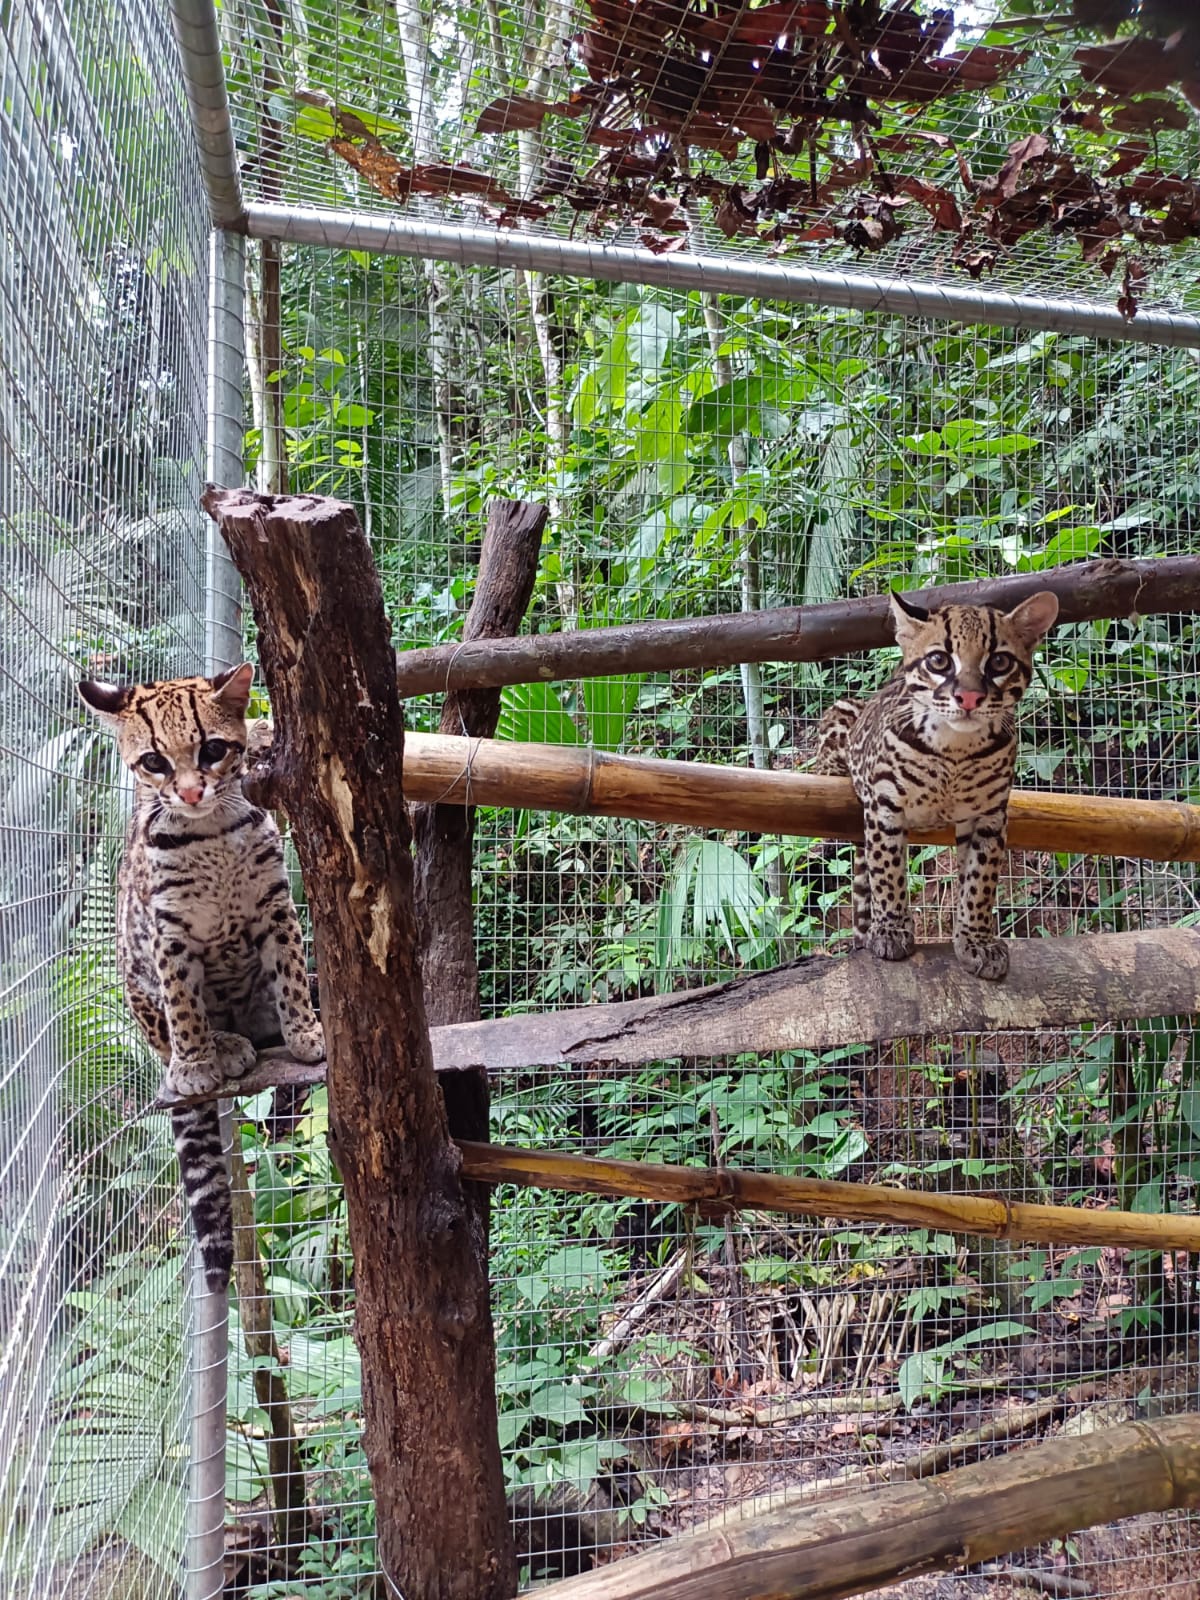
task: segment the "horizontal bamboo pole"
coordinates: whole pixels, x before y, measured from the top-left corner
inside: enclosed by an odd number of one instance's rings
[[[462,1176],[486,1184],[506,1183],[580,1193],[736,1210],[767,1210],[789,1215],[932,1229],[950,1234],[991,1237],[1021,1243],[1200,1252],[1200,1217],[1176,1213],[1152,1214],[1018,1202],[997,1195],[928,1193],[889,1186],[775,1175],[732,1168],[687,1167],[504,1146],[461,1140]],[[274,1085],[312,1086],[321,1081],[323,1064],[304,1065],[277,1051],[261,1053],[255,1072],[235,1088],[240,1095],[254,1094]]]
[[[861,840],[863,811],[849,780],[798,772],[776,772],[646,757],[617,756],[590,749],[467,739],[437,734],[408,733],[404,742],[403,788],[406,799],[447,804],[507,806],[588,815],[606,815],[708,828]],[[1184,861],[1200,861],[1200,808],[1182,802],[1127,799],[1093,795],[1014,790],[1009,807],[1009,848]],[[912,835],[913,842],[952,843],[952,829]]]
[[[803,1502],[745,1520],[727,1519],[719,1527],[678,1535],[650,1551],[539,1590],[544,1600],[837,1600],[914,1575],[965,1567],[1114,1519],[1200,1505],[1200,1418],[1180,1415],[1153,1423],[1137,1422],[1078,1437],[1060,1438],[919,1481],[894,1484],[806,1508]]]
[[[790,1215],[925,1228],[958,1235],[985,1236],[1020,1243],[1200,1252],[1200,1216],[1083,1210],[1072,1207],[1008,1201],[996,1195],[924,1193],[885,1186],[773,1175],[736,1169],[672,1166],[461,1141],[464,1176],[479,1181],[662,1202],[772,1211]]]
[[[396,663],[401,696],[468,688],[656,671],[722,667],[740,663],[817,661],[893,643],[887,596],[871,596],[815,605],[683,619],[672,619],[510,639],[459,643],[401,652]],[[923,605],[988,604],[1010,608],[1034,592],[1050,588],[1060,599],[1059,623],[1108,617],[1200,611],[1200,556],[1181,556],[1136,560],[1099,559],[1033,572],[943,586],[919,592]]]

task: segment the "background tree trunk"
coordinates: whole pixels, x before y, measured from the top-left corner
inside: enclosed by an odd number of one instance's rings
[[[477,1020],[481,1014],[472,897],[474,807],[422,803],[412,807],[415,898],[426,1009],[430,1026]],[[474,596],[463,629],[463,641],[516,634],[533,591],[548,508],[520,501],[496,500],[490,505]],[[474,1070],[441,1079],[450,1133],[456,1138],[484,1141],[489,1137],[489,1094],[486,1070]],[[453,691],[447,695],[441,715],[440,731],[472,737],[493,737],[500,714],[499,689]],[[473,1183],[465,1186],[477,1256],[486,1275],[489,1187]]]

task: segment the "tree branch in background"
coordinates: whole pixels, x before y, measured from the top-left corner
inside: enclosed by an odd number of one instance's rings
[[[480,1016],[479,976],[475,949],[472,883],[474,808],[425,802],[412,806],[415,907],[421,945],[421,963],[427,1016],[431,1026],[475,1020]],[[547,507],[500,498],[490,504],[473,599],[462,630],[464,641],[514,635],[519,629],[535,585]],[[451,1136],[483,1141],[489,1137],[489,1097],[486,1071],[475,1070],[441,1080]],[[443,733],[487,738],[495,733],[500,707],[499,689],[452,691],[443,704],[440,726]],[[469,1183],[464,1189],[482,1271],[487,1271],[489,1188]]]
[[[271,1298],[268,1294],[257,1239],[255,1213],[236,1121],[230,1162],[234,1229],[234,1277],[237,1293],[237,1311],[245,1349],[253,1364],[253,1383],[256,1400],[267,1419],[269,1434],[267,1441],[268,1477],[272,1506],[273,1555],[287,1572],[293,1572],[309,1533],[305,1480],[299,1441],[295,1428],[278,1346],[273,1330]]]
[[[467,646],[453,644],[400,653],[397,664],[398,691],[404,696],[466,688],[643,672],[725,667],[749,661],[814,661],[893,644],[887,596],[875,596],[821,604],[701,618],[646,622],[580,632],[539,635]],[[1182,556],[1136,560],[1105,559],[918,591],[923,605],[986,604],[1009,608],[1041,589],[1050,589],[1060,598],[1059,624],[1102,618],[1200,612],[1200,556]]]

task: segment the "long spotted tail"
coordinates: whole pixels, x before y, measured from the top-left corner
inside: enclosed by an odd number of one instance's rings
[[[842,698],[829,707],[818,724],[815,756],[812,763],[813,772],[820,775],[847,776],[849,772],[847,749],[849,736],[862,708],[862,702]]]
[[[209,1291],[223,1293],[229,1282],[233,1259],[233,1226],[230,1181],[223,1153],[219,1114],[216,1103],[174,1109],[171,1115],[173,1134],[184,1189]]]

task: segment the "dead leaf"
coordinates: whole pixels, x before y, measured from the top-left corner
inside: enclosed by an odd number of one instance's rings
[[[1173,101],[1158,97],[1148,97],[1137,100],[1127,101],[1111,112],[1109,120],[1111,127],[1121,132],[1156,131],[1171,129],[1182,131],[1188,129],[1191,124],[1187,113]]]
[[[481,113],[476,124],[476,134],[500,134],[511,131],[538,128],[552,108],[550,104],[530,96],[517,95],[502,97],[490,103]]]
[[[655,255],[674,252],[683,249],[688,242],[686,236],[681,234],[669,235],[648,230],[643,230],[639,235],[640,242]]]
[[[1117,300],[1117,308],[1123,317],[1131,320],[1137,313],[1139,301],[1138,296],[1144,285],[1148,275],[1145,265],[1135,258],[1126,261],[1122,283],[1122,291]],[[1113,1297],[1114,1303],[1118,1297]]]
[[[894,189],[909,196],[923,206],[929,213],[936,228],[957,233],[962,228],[962,217],[953,195],[947,190],[915,176],[890,174],[890,181]]]
[[[1160,41],[1145,36],[1125,39],[1109,45],[1081,47],[1074,52],[1074,58],[1080,66],[1083,77],[1089,82],[1096,82],[1115,93],[1125,95],[1165,89],[1180,75],[1183,62]]]
[[[1135,169],[1148,158],[1151,152],[1151,146],[1142,140],[1124,142],[1118,145],[1116,151],[1116,160],[1102,173],[1105,178],[1117,177]]]
[[[983,204],[994,204],[1014,194],[1023,169],[1031,162],[1040,161],[1050,150],[1049,140],[1042,134],[1035,133],[1009,144],[1007,158],[995,176],[981,183],[978,190],[979,201]]]

